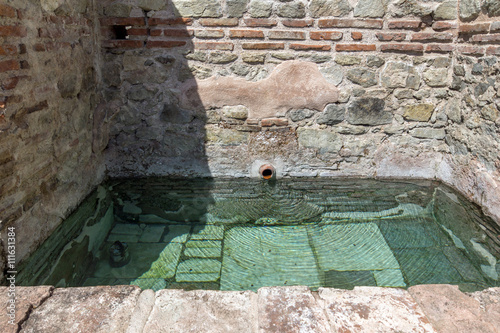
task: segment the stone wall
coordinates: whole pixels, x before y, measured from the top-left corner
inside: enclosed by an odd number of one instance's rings
[[[3,273],[6,256],[6,227],[15,226],[16,238],[16,262],[20,261],[42,243],[96,185],[103,177],[101,151],[106,146],[103,108],[97,108],[99,99],[97,83],[100,79],[99,48],[97,41],[94,0],[49,0],[35,1],[9,0],[0,3],[0,228],[4,248],[0,262]]]
[[[200,0],[103,1],[101,24],[103,36],[105,96],[114,111],[107,166],[112,176],[149,175],[173,175],[255,176],[261,163],[270,162],[277,166],[278,176],[350,176],[438,178],[455,187],[484,207],[488,214],[500,220],[499,100],[500,8],[495,0],[428,1],[406,0],[311,0],[307,1],[235,0],[216,1]]]

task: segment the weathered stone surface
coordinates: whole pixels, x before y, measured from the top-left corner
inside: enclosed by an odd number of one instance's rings
[[[316,64],[312,63],[296,61],[289,61],[278,65],[268,78],[255,82],[249,82],[243,79],[231,77],[222,77],[196,81],[191,80],[182,86],[184,92],[181,103],[188,109],[192,108],[201,109],[201,105],[192,105],[194,100],[199,100],[203,103],[203,107],[221,107],[225,105],[245,105],[249,110],[249,118],[261,119],[282,116],[290,109],[308,108],[322,110],[326,105],[338,101],[338,92],[335,86],[329,83],[321,74]],[[191,96],[197,96],[193,100]]]
[[[172,3],[175,9],[174,9],[180,16],[189,17],[218,17],[222,16],[222,9],[221,5],[220,0],[172,0]]]
[[[308,109],[296,109],[298,110],[293,110],[289,112],[290,119],[295,122],[303,120],[309,118],[311,118],[316,112],[312,110]]]
[[[447,104],[445,108],[445,113],[448,118],[454,122],[458,123],[462,123],[462,118],[461,103],[460,99],[451,99]]]
[[[292,2],[288,3],[283,3],[278,5],[277,12],[278,16],[282,17],[291,18],[300,18],[305,17],[305,7],[303,3],[301,2]]]
[[[246,12],[246,8],[249,0],[226,0],[226,4],[228,17],[242,17],[245,12]]]
[[[446,134],[445,130],[444,129],[424,128],[416,128],[409,131],[410,135],[411,135],[418,138],[427,139],[434,139],[441,140],[445,138]]]
[[[459,15],[461,19],[466,21],[470,21],[478,17],[480,12],[481,12],[481,0],[460,0],[460,2]]]
[[[425,316],[424,311],[420,308],[406,291],[401,289],[368,287],[355,287],[352,291],[333,289],[320,288],[318,292],[320,300],[318,301],[325,310],[330,323],[335,327],[338,332],[358,331],[361,327],[362,332],[436,332]]]
[[[272,12],[272,8],[273,2],[268,0],[252,0],[249,5],[249,12],[252,17],[259,18],[266,18],[270,16]]]
[[[259,328],[259,332],[319,332],[332,332],[326,316],[323,310],[317,303],[310,290],[304,286],[296,286],[298,287],[264,288],[259,289],[258,294]]]
[[[346,74],[346,76],[349,80],[366,88],[373,86],[378,84],[376,73],[374,72],[366,69],[360,68],[350,69]]]
[[[492,104],[490,104],[486,106],[481,108],[481,113],[484,118],[491,121],[496,121],[499,115],[498,110],[496,106]]]
[[[336,86],[340,84],[342,82],[344,74],[343,73],[342,67],[337,65],[328,65],[330,66],[320,68],[320,71],[326,79],[329,82],[335,85]]]
[[[247,141],[248,137],[247,133],[242,132],[232,129],[213,127],[211,126],[206,128],[206,138],[207,144],[232,145],[237,145]]]
[[[144,10],[149,11],[153,10],[155,11],[163,9],[166,5],[165,1],[163,0],[136,0],[136,3],[138,7]]]
[[[449,84],[448,79],[448,70],[445,68],[436,68],[438,69],[430,68],[432,69],[428,69],[423,72],[423,78],[426,84],[432,87],[444,87],[448,85]]]
[[[257,297],[255,293],[247,291],[216,292],[203,290],[197,290],[188,292],[180,290],[162,290],[157,292],[154,307],[144,328],[144,332],[158,333],[163,332],[205,332],[209,333],[232,332],[257,332],[257,311],[256,307]]]
[[[127,329],[126,333],[142,333],[145,325],[154,305],[155,301],[155,293],[152,289],[148,289],[142,291],[138,298],[137,302],[130,319],[129,325]]]
[[[392,4],[392,10],[395,17],[414,16],[421,17],[432,14],[432,9],[425,5],[421,4],[421,2],[417,0],[398,0]]]
[[[392,112],[384,110],[385,103],[384,100],[377,98],[359,98],[350,103],[347,109],[347,120],[350,124],[359,125],[376,125],[387,124],[392,122]]]
[[[385,64],[385,60],[380,57],[371,55],[367,57],[367,66],[370,67],[380,67]]]
[[[343,121],[345,117],[345,113],[346,109],[345,106],[341,106],[336,104],[329,104],[325,109],[320,115],[317,120],[317,123],[320,124],[333,125],[339,123]]]
[[[224,106],[222,110],[224,116],[231,118],[240,119],[245,120],[248,116],[248,108],[242,105],[238,105],[234,106]]]
[[[416,104],[408,105],[403,108],[404,112],[403,116],[406,120],[415,121],[420,121],[424,122],[429,120],[431,117],[434,110],[434,106],[435,105],[431,104],[421,103],[423,104]]]
[[[433,14],[434,19],[439,20],[453,20],[457,19],[458,14],[457,9],[457,1],[455,0],[449,0],[451,1],[446,1],[440,4],[435,10]]]
[[[388,88],[405,88],[418,89],[420,85],[420,78],[417,71],[414,67],[401,62],[389,62],[382,73],[381,77],[381,81],[382,85]]]
[[[338,134],[331,132],[323,130],[306,129],[302,129],[298,131],[298,140],[299,144],[307,148],[313,148],[320,149],[320,152],[338,152],[342,146],[342,142]]]
[[[475,299],[459,291],[458,286],[444,285],[420,285],[408,288],[408,291],[425,313],[428,318],[437,331],[445,333],[450,332],[496,332],[498,327],[493,324],[492,319],[498,322],[497,318],[493,317],[489,318],[481,307],[481,304]]]
[[[79,91],[78,82],[78,76],[74,73],[68,73],[67,75],[63,76],[63,77],[57,84],[57,86],[62,98],[71,98],[77,95]]]
[[[368,17],[375,18],[384,17],[386,10],[387,2],[383,0],[359,0],[354,9],[354,17]]]
[[[26,332],[125,332],[127,328],[141,290],[135,286],[105,286],[103,287],[95,287],[55,289],[51,297],[31,313],[27,321],[23,323],[22,329]]]
[[[498,1],[494,0],[485,0],[483,4],[483,7],[486,11],[489,17],[495,17],[500,16],[500,4]]]
[[[332,16],[344,16],[348,14],[351,10],[351,6],[347,0],[311,0],[309,5],[309,9],[313,17]]]
[[[361,63],[361,58],[359,57],[349,55],[345,55],[341,54],[335,57],[335,62],[343,66],[347,66],[359,64]]]
[[[114,3],[110,5],[105,7],[104,8],[104,12],[106,16],[115,17],[128,17],[133,6],[129,5],[120,3]]]
[[[0,331],[7,333],[14,333],[18,332],[18,324],[28,318],[28,316],[32,310],[38,307],[49,298],[53,291],[53,287],[49,286],[31,287],[25,287],[15,286],[15,298],[16,298],[14,306],[10,303],[9,292],[10,294],[9,287],[0,287],[0,303],[2,306],[2,310],[0,313]]]
[[[242,56],[242,60],[247,63],[252,64],[263,64],[265,61],[266,57],[266,53],[259,53],[249,52],[247,53],[243,53]]]
[[[226,64],[234,61],[239,57],[236,54],[228,52],[213,52],[209,54],[208,58],[208,62],[216,64]]]

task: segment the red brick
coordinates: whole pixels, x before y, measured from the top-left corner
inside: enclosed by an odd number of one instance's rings
[[[0,45],[0,55],[5,56],[14,55],[18,54],[18,50],[16,46],[14,45]]]
[[[0,64],[0,73],[15,70],[19,70],[20,68],[20,64],[18,61],[14,60],[8,60],[4,61],[1,61]]]
[[[275,26],[277,25],[277,21],[273,19],[269,19],[261,18],[262,19],[256,18],[247,18],[249,19],[244,19],[244,22],[246,26],[253,27],[270,27]]]
[[[483,47],[469,46],[463,45],[459,45],[461,46],[457,46],[457,51],[464,54],[472,55],[476,55],[480,56],[484,54],[485,50]]]
[[[302,50],[307,51],[311,50],[318,51],[330,51],[331,49],[331,45],[327,44],[317,45],[319,44],[305,44],[293,43],[291,44],[290,45],[290,49],[297,50]]]
[[[284,43],[274,43],[266,42],[263,42],[259,43],[243,43],[242,46],[243,49],[257,50],[268,49],[276,50],[277,49],[284,49]]]
[[[415,20],[393,20],[388,22],[388,28],[391,29],[398,29],[415,30],[419,30],[423,26],[423,22]]]
[[[351,52],[370,51],[375,51],[377,47],[373,44],[337,44],[335,48],[338,52]]]
[[[19,81],[19,77],[12,77],[4,80],[1,85],[3,90],[10,90],[14,89],[17,85]]]
[[[132,28],[127,30],[127,34],[133,36],[147,36],[148,34],[148,29],[146,28]]]
[[[54,38],[52,39],[61,38],[63,35],[63,31],[60,29],[56,27],[51,27],[47,28],[39,28],[38,30],[38,34],[40,38]]]
[[[459,33],[463,34],[484,33],[488,33],[490,29],[490,23],[477,23],[475,24],[461,24],[458,29]]]
[[[286,19],[281,21],[284,26],[289,27],[301,28],[308,27],[312,26],[314,22],[312,19]]]
[[[26,27],[22,26],[0,26],[0,37],[24,37],[28,34],[27,33]]]
[[[341,40],[343,36],[343,32],[331,31],[311,31],[310,34],[310,39],[315,40]]]
[[[269,39],[276,39],[297,40],[305,40],[306,38],[306,32],[304,31],[290,30],[271,30],[269,33]]]
[[[425,52],[430,53],[446,53],[453,52],[455,48],[454,45],[448,44],[430,44],[425,46]]]
[[[376,33],[376,36],[379,41],[402,41],[406,39],[406,33],[391,33],[380,32]]]
[[[167,26],[176,25],[191,25],[192,23],[192,19],[190,18],[174,18],[170,19],[162,18],[151,18],[147,21],[149,26],[164,25],[169,25]]]
[[[396,44],[382,44],[380,48],[381,52],[387,52],[406,53],[423,53],[424,48],[422,44],[411,44],[400,43]]]
[[[225,42],[195,42],[194,45],[195,49],[200,50],[226,50],[231,51],[235,48],[233,43]]]
[[[130,17],[126,18],[100,18],[100,21],[101,25],[111,25],[130,26],[144,26],[145,24],[145,19],[141,17]]]
[[[145,45],[143,41],[135,40],[106,40],[104,41],[103,42],[103,47],[108,48],[141,48]]]
[[[263,31],[259,30],[239,29],[232,29],[230,30],[229,31],[229,37],[232,38],[264,38],[264,34]]]
[[[163,34],[164,36],[173,37],[189,37],[193,35],[193,31],[189,31],[185,29],[165,29],[163,30]]]
[[[351,32],[351,38],[354,40],[362,40],[363,36],[363,33],[361,32]]]
[[[203,18],[199,20],[199,23],[204,26],[237,26],[239,22],[238,18]]]
[[[281,126],[287,126],[288,124],[288,120],[283,118],[267,118],[261,120],[261,125],[262,127]]]
[[[500,55],[500,46],[491,46],[486,49],[486,54],[491,55]]]
[[[147,41],[146,43],[146,47],[149,48],[169,48],[180,47],[186,45],[186,41],[174,41],[171,40],[167,41]]]
[[[452,30],[457,29],[458,25],[456,22],[437,21],[432,24],[432,27],[433,29],[438,31],[443,30]]]
[[[354,19],[320,19],[318,22],[318,26],[321,28],[330,28],[334,27],[341,28],[356,28],[377,29],[383,29],[383,20],[375,19],[368,19],[364,20]]]
[[[453,39],[453,34],[444,32],[440,32],[436,33],[415,33],[411,35],[411,41],[424,42],[431,42],[435,41],[442,42],[451,42]]]
[[[0,4],[0,16],[14,18],[17,16],[16,9],[13,8],[13,7],[6,5]]]
[[[160,36],[162,34],[163,30],[161,29],[150,29],[150,36]]]
[[[41,43],[36,43],[35,45],[34,43],[33,50],[36,52],[42,52],[46,51],[46,49],[45,44]]]
[[[474,42],[485,43],[495,44],[499,42],[500,42],[500,34],[491,34],[487,35],[476,35],[471,38],[471,40]]]

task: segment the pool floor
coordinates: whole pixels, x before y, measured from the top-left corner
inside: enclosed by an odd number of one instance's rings
[[[473,289],[486,286],[485,277],[437,226],[432,220],[413,219],[360,223],[344,223],[328,225],[270,226],[233,226],[229,228],[215,225],[171,225],[167,226],[147,225],[143,228],[132,224],[119,224],[114,227],[108,238],[106,249],[116,240],[127,241],[132,261],[123,267],[112,268],[106,255],[97,264],[95,270],[84,285],[110,285],[131,284],[146,288],[158,289],[171,288],[235,290],[255,290],[265,286],[305,285],[315,289],[319,287],[330,287],[351,289],[355,286],[405,287],[420,284],[457,284]]]

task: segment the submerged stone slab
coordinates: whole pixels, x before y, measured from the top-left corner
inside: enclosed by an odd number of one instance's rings
[[[22,326],[23,332],[107,332],[126,332],[131,316],[140,293],[140,289],[135,286],[102,286],[98,287],[72,288],[55,289],[51,297],[31,313],[28,319]]]
[[[275,68],[268,78],[255,82],[251,82],[241,78],[231,77],[220,77],[203,80],[188,80],[181,88],[183,92],[181,102],[182,106],[188,109],[205,109],[211,107],[222,107],[226,105],[244,105],[249,109],[248,118],[259,119],[284,116],[288,110],[304,108],[323,110],[325,106],[338,100],[338,91],[335,86],[327,81],[320,72],[316,64],[302,61],[286,61]]]
[[[208,225],[201,225],[195,227],[191,236],[191,240],[198,240],[202,239],[209,240],[222,240],[224,235],[224,227],[222,226]]]
[[[485,333],[494,332],[498,332],[498,320],[500,312],[497,305],[496,310],[491,311],[493,307],[485,307],[475,298],[460,292],[457,286],[447,285],[421,285],[410,287],[408,291],[424,311],[434,327],[440,332],[444,333],[453,332],[480,332]],[[497,300],[488,305],[492,305],[499,304],[500,301],[498,292],[493,298]],[[475,293],[476,298],[481,298],[479,293]]]
[[[258,295],[259,332],[285,332],[289,333],[300,332],[313,332],[317,333],[326,332],[332,332],[326,316],[323,310],[317,303],[310,290],[304,286],[297,286],[295,287],[281,287],[259,288]]]
[[[330,225],[318,226],[311,229],[310,234],[311,240],[316,252],[316,257],[320,268],[324,271],[358,271],[392,269],[400,269],[399,264],[391,251],[378,227],[375,223],[350,223],[352,224]]]
[[[182,243],[186,242],[187,239],[191,228],[191,226],[187,225],[170,225],[168,226],[168,230],[167,232],[163,238],[163,242],[167,243],[169,242],[178,243]]]
[[[201,332],[210,333],[257,332],[257,327],[256,294],[248,291],[241,292],[237,291],[228,292],[197,290],[188,292],[180,290],[161,290],[156,293],[156,300],[152,311],[144,328],[143,332],[155,333],[164,332]]]
[[[319,297],[318,303],[322,305],[331,324],[337,332],[364,332],[369,333],[374,332],[436,332],[425,316],[424,312],[420,308],[407,291],[400,289],[395,289],[372,287],[357,287],[351,291],[335,289],[320,288],[318,291]]]
[[[23,287],[15,286],[15,305],[10,300],[9,293],[13,292],[7,287],[0,287],[0,305],[2,310],[0,312],[0,331],[6,333],[14,333],[18,332],[18,324],[26,319],[32,309],[41,305],[52,293],[54,288],[51,286],[29,287]]]
[[[317,288],[321,285],[319,272],[317,270],[313,251],[307,241],[307,232],[305,227],[285,226],[278,227],[263,227],[259,228],[245,227],[235,227],[228,231],[226,235],[223,252],[223,261],[221,279],[221,290],[256,290],[261,287],[266,286],[301,285],[306,285]]]
[[[174,275],[177,264],[182,248],[182,244],[178,243],[133,243],[129,245],[130,262],[124,266],[120,267],[111,267],[107,256],[101,259],[97,264],[93,277],[108,278],[127,278],[131,279],[140,278],[168,278]]]
[[[202,240],[204,241],[190,241],[186,243],[186,247],[184,251],[184,255],[190,257],[212,258],[221,256],[222,248],[221,241],[208,241]]]
[[[155,243],[159,242],[162,236],[165,229],[165,226],[147,226],[144,230],[139,240],[141,242]]]

